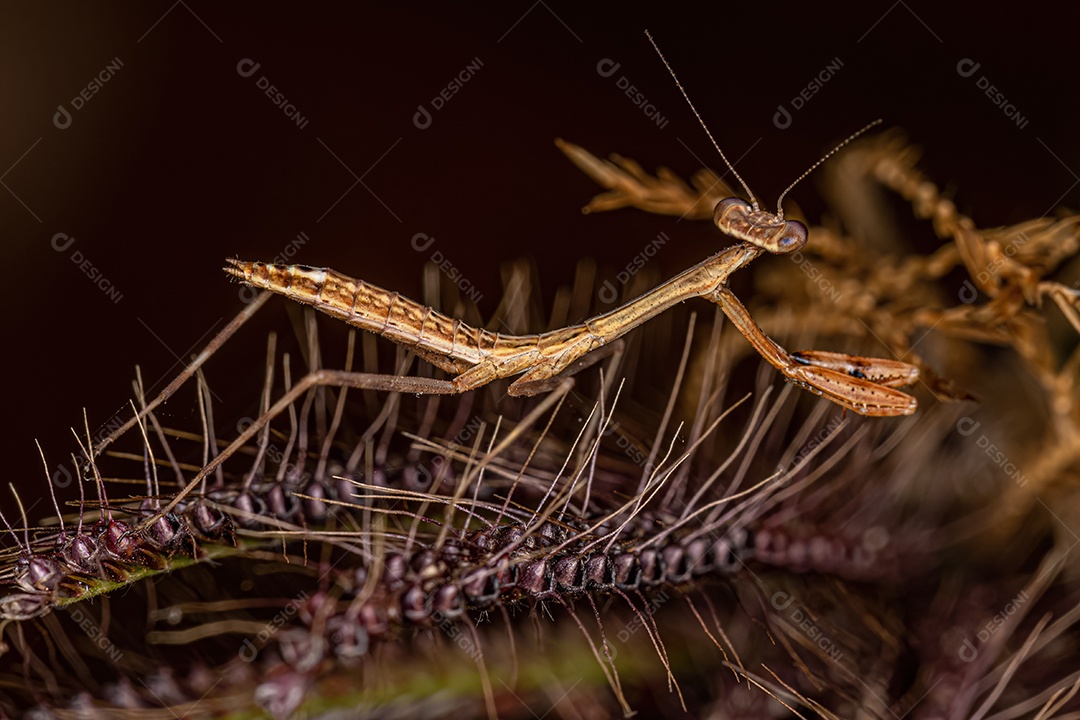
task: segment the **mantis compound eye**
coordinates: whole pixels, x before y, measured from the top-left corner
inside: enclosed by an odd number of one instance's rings
[[[808,230],[804,224],[798,221],[787,221],[783,229],[783,233],[777,239],[775,252],[781,254],[786,254],[794,252],[802,248],[806,243],[808,239]]]
[[[714,210],[714,224],[723,232],[728,232],[734,218],[745,219],[752,210],[752,206],[747,202],[737,197],[732,197],[719,201]]]

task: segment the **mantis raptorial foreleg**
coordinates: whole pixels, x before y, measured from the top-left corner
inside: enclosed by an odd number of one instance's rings
[[[900,361],[865,357],[820,351],[806,351],[789,353],[768,337],[755,322],[745,307],[727,286],[720,286],[710,298],[719,303],[727,316],[761,356],[780,371],[790,381],[857,413],[873,416],[911,415],[917,408],[917,399],[893,388],[909,385],[918,379],[918,368]]]

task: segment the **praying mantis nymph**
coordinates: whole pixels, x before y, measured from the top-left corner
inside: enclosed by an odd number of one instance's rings
[[[394,389],[415,393],[448,394],[471,391],[496,379],[522,375],[508,386],[510,396],[531,395],[551,389],[557,376],[579,360],[683,300],[700,296],[716,302],[761,356],[777,368],[789,380],[854,412],[871,416],[911,415],[917,408],[916,399],[895,389],[917,381],[919,368],[901,361],[816,351],[789,353],[767,337],[726,284],[730,275],[764,253],[784,254],[796,251],[806,244],[809,232],[801,222],[784,220],[781,203],[786,192],[834,153],[878,123],[880,119],[857,131],[820,159],[781,194],[776,213],[761,210],[756,198],[721,151],[720,155],[752,199],[730,198],[718,202],[713,219],[720,231],[742,241],[692,267],[627,304],[579,324],[539,334],[509,335],[473,327],[397,294],[326,268],[230,260],[225,272],[254,287],[270,290],[311,306],[355,326],[379,334],[412,350],[417,356],[456,376],[449,381],[426,378],[395,378]],[[716,148],[720,149],[662,54],[662,60]]]

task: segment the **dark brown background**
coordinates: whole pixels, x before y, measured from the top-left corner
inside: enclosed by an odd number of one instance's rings
[[[672,239],[656,259],[669,274],[719,249],[713,229],[633,212],[584,217],[578,212],[596,188],[555,150],[551,140],[559,135],[599,153],[622,152],[651,169],[664,163],[685,176],[700,166],[687,147],[715,168],[720,164],[642,32],[650,28],[729,156],[739,157],[761,137],[739,166],[758,195],[768,202],[830,144],[877,116],[904,128],[925,150],[925,166],[941,187],[955,190],[959,207],[987,226],[1038,216],[1062,203],[1080,205],[1075,61],[1070,58],[1080,17],[1042,14],[1026,6],[1009,15],[926,0],[861,4],[844,10],[820,10],[816,4],[702,3],[678,7],[550,1],[471,5],[333,4],[311,8],[167,1],[162,3],[12,4],[0,8],[0,158],[4,325],[4,451],[9,479],[35,497],[45,486],[33,439],[41,439],[51,465],[63,461],[74,447],[68,427],[79,425],[85,407],[93,430],[125,407],[136,362],[156,389],[240,306],[239,289],[219,271],[225,256],[270,260],[303,231],[310,239],[294,260],[338,269],[417,297],[424,255],[409,247],[414,233],[426,232],[483,295],[482,310],[491,313],[499,296],[499,265],[518,256],[534,256],[546,292],[571,280],[577,258],[591,254],[605,267],[620,268],[661,230]],[[844,67],[799,113],[786,131],[773,126],[772,116],[836,56]],[[421,131],[412,117],[476,57],[484,66]],[[116,57],[124,67],[60,130],[52,117]],[[1030,122],[1020,130],[974,85],[979,74],[988,76]],[[618,75],[628,76],[670,122],[661,130],[615,87]],[[300,130],[254,86],[260,74],[270,79],[309,121]],[[78,248],[124,296],[114,305],[68,258]],[[823,210],[811,179],[792,195],[813,219]],[[955,68],[962,57],[982,63],[977,75],[963,79]],[[74,236],[77,243],[61,254],[49,245],[56,232]],[[236,64],[245,57],[262,64],[255,77],[240,77]],[[607,57],[622,64],[613,78],[598,75],[597,63]],[[257,372],[263,348],[249,348]]]

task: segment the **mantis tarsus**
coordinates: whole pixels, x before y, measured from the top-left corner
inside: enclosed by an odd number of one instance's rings
[[[398,378],[397,386],[404,391],[432,394],[454,394],[476,389],[494,380],[522,374],[508,386],[509,395],[532,395],[551,388],[553,379],[577,361],[680,302],[699,296],[715,301],[761,356],[777,368],[787,379],[850,410],[868,416],[910,415],[918,408],[915,398],[896,389],[918,380],[918,367],[900,361],[816,351],[790,353],[768,338],[726,284],[730,275],[766,252],[786,255],[804,246],[809,232],[803,223],[783,219],[782,198],[800,180],[847,143],[879,123],[880,119],[856,132],[816,162],[781,194],[776,213],[761,210],[755,196],[722,152],[665,59],[659,55],[719,153],[752,200],[735,197],[719,201],[713,221],[722,232],[741,241],[685,271],[629,303],[579,324],[539,334],[507,335],[472,327],[409,299],[329,269],[295,265],[277,265],[229,259],[225,271],[251,286],[271,290],[406,346],[423,359],[456,376],[452,379]]]

